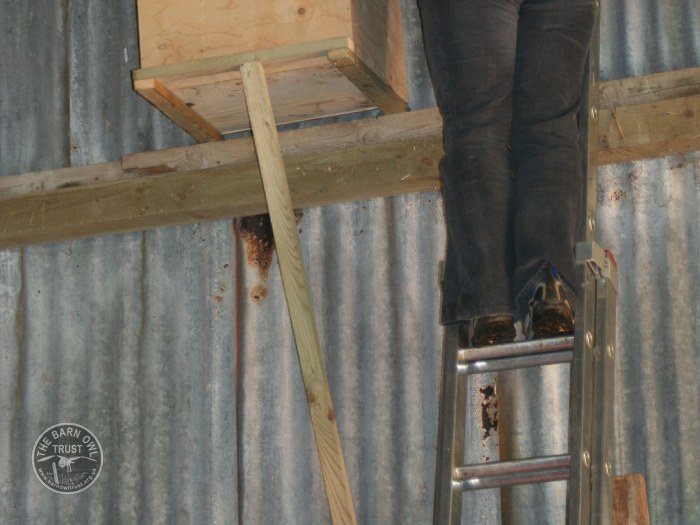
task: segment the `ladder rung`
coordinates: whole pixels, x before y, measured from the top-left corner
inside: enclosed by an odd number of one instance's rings
[[[574,336],[565,336],[561,337],[517,342],[500,345],[465,349],[459,349],[457,363],[458,371],[474,374],[503,370],[547,365],[571,362],[573,356]]]
[[[571,362],[573,354],[573,350],[563,350],[537,354],[525,355],[516,357],[495,359],[471,362],[467,367],[458,366],[459,372],[465,372],[469,375],[500,371],[558,364]]]
[[[571,458],[569,454],[557,455],[532,458],[470,465],[454,468],[453,486],[463,491],[470,491],[516,485],[548,482],[553,481],[568,480],[570,476]]]

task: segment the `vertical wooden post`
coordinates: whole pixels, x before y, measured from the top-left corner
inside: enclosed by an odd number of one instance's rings
[[[259,61],[241,65],[241,76],[266,198],[275,240],[282,279],[294,334],[312,422],[333,524],[356,524],[356,518],[329,388],[321,353],[299,242],[289,187],[263,68]]]
[[[650,518],[648,509],[646,485],[644,477],[640,474],[630,474],[622,476],[618,476],[613,479],[613,525],[650,525]]]

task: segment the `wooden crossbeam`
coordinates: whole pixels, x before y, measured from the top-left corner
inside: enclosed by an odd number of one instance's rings
[[[700,150],[700,67],[604,82],[600,86],[599,130],[599,164],[610,164],[675,155]]]
[[[599,101],[601,108],[608,108],[647,103],[652,103],[659,100],[690,96],[700,93],[700,67],[677,70],[640,76],[628,77],[601,83],[599,89],[600,93]]]
[[[142,172],[161,174],[151,175],[140,173],[134,168],[123,172],[124,178],[118,178],[113,164],[103,165],[109,173],[101,176],[91,167],[70,168],[49,172],[51,181],[63,178],[66,186],[58,190],[54,182],[50,191],[33,191],[41,186],[42,173],[0,178],[0,248],[42,242],[132,231],[267,212],[259,170],[251,139],[240,139],[243,143],[239,151],[234,141],[196,146],[224,146],[235,152],[223,156],[237,158],[234,164],[219,165],[214,157],[199,158],[193,153],[187,170],[162,173],[170,168],[162,155],[149,156]],[[434,191],[439,188],[437,163],[442,151],[439,119],[426,120],[426,114],[417,112],[364,121],[309,129],[281,135],[283,150],[290,154],[285,158],[294,208],[301,208],[415,192]],[[177,163],[189,155],[179,149],[164,155]],[[196,163],[209,167],[202,169],[189,169]],[[91,183],[92,178],[103,178],[104,182]],[[328,134],[326,141],[319,136]]]
[[[0,248],[42,242],[132,231],[266,212],[266,207],[252,139],[246,138],[125,156],[120,162],[0,177]],[[441,120],[436,108],[375,118],[279,133],[295,207],[308,207],[415,192],[432,191],[439,189],[438,164],[442,155]],[[700,67],[692,69],[602,83],[599,113],[600,135],[599,164],[621,162],[700,150]]]
[[[600,110],[599,164],[611,164],[636,160],[669,156],[700,150],[700,94],[684,97],[674,98],[639,104],[604,109]]]

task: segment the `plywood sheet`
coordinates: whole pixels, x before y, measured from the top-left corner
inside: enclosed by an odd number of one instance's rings
[[[351,35],[351,7],[348,0],[281,0],[256,2],[245,0],[138,0],[139,37],[142,68],[212,57],[297,44],[304,42]]]

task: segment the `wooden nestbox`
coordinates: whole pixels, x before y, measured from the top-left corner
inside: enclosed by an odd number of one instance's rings
[[[276,123],[283,124],[361,111],[377,107],[388,113],[406,110],[407,91],[400,0],[138,0],[138,14],[141,68],[133,72],[134,89],[199,141],[218,140],[225,134],[250,128],[239,70],[243,62],[260,61],[265,69]]]

